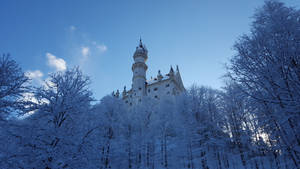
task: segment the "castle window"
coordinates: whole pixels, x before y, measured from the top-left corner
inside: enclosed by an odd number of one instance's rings
[[[177,91],[174,87],[172,93],[175,95]]]
[[[170,94],[169,90],[167,93],[168,94]]]
[[[139,99],[139,102],[141,102],[141,99]]]
[[[128,103],[128,101],[125,101],[125,103]]]
[[[156,98],[157,100],[158,96],[156,94],[154,98]]]
[[[166,87],[169,87],[171,85],[167,84],[166,83]]]
[[[159,88],[154,88],[154,91],[157,91],[158,89]]]
[[[132,106],[132,103],[130,103],[130,106]]]
[[[139,91],[140,90],[143,88],[139,87]]]
[[[148,93],[150,93],[150,89],[148,89]]]

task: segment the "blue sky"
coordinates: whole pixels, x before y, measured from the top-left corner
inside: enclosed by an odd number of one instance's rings
[[[49,73],[79,65],[85,73],[90,76],[92,81],[91,87],[97,100],[117,89],[123,89],[124,84],[130,89],[132,76],[131,67],[133,60],[132,56],[141,36],[149,51],[149,57],[147,62],[148,68],[147,77],[156,76],[159,69],[165,74],[169,71],[170,65],[179,65],[184,84],[188,88],[192,83],[219,88],[223,85],[221,77],[225,72],[224,65],[234,53],[232,46],[239,36],[249,32],[252,16],[256,8],[264,4],[262,0],[228,0],[224,1],[218,0],[155,0],[151,1],[141,0],[118,1],[114,0],[109,1],[91,0],[82,1],[76,0],[33,0],[1,0],[0,5],[0,53],[9,53],[21,66],[25,72],[30,72],[31,77],[35,78],[34,83],[38,84],[47,77]],[[285,0],[286,5],[299,8],[300,1],[294,0]]]

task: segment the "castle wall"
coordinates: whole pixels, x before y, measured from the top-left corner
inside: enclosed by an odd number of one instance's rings
[[[174,91],[178,90],[176,85],[175,84],[171,79],[167,79],[167,80],[160,81],[153,84],[148,85],[146,89],[147,96],[152,97],[150,98],[160,99],[165,96],[170,96],[175,94]]]

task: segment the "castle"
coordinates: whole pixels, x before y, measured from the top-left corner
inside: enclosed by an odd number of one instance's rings
[[[134,60],[132,67],[133,76],[132,81],[132,88],[127,91],[125,86],[122,93],[122,97],[125,102],[130,105],[135,105],[142,101],[145,96],[147,96],[156,99],[160,99],[163,97],[173,97],[181,93],[185,90],[181,77],[178,66],[176,66],[176,70],[175,72],[171,66],[169,73],[163,76],[159,69],[157,77],[147,80],[146,76],[146,72],[148,68],[146,64],[148,57],[148,51],[145,46],[140,39],[140,43],[136,48],[136,50],[133,56]],[[117,89],[117,93],[112,92],[114,96],[119,97],[120,93]]]

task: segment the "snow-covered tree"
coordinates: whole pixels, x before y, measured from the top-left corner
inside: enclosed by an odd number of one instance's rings
[[[6,55],[0,56],[0,142],[1,146],[0,151],[0,164],[1,168],[21,168],[25,164],[25,158],[29,159],[29,156],[24,155],[22,152],[23,143],[22,145],[22,134],[18,131],[23,131],[22,120],[18,120],[17,117],[24,114],[30,110],[33,104],[31,101],[24,99],[24,95],[30,92],[30,87],[28,84],[29,79],[25,75],[22,70],[16,62],[8,54]],[[23,158],[24,160],[19,160]]]
[[[87,121],[82,121],[82,119],[88,119],[84,116],[89,116],[90,110],[90,103],[93,99],[91,96],[92,94],[88,86],[90,82],[88,77],[82,74],[78,67],[73,69],[69,69],[64,72],[59,72],[51,74],[49,79],[45,82],[45,86],[38,88],[35,94],[39,104],[38,106],[39,110],[29,117],[25,119],[28,123],[26,127],[34,129],[26,132],[26,136],[29,140],[23,140],[30,148],[35,150],[31,157],[31,158],[36,160],[32,165],[32,167],[45,168],[45,167],[54,168],[58,168],[69,167],[74,168],[75,165],[79,167],[83,165],[78,148],[84,136],[86,130],[84,129]]]
[[[256,169],[278,168],[277,169],[299,168],[300,126],[300,66],[300,45],[300,11],[286,6],[282,3],[275,1],[266,1],[264,6],[256,11],[250,34],[241,36],[234,46],[236,54],[230,61],[225,86],[220,90],[194,85],[176,97],[152,98],[145,96],[140,103],[133,106],[126,104],[117,94],[113,96],[109,95],[102,98],[99,103],[92,105],[92,93],[89,88],[90,80],[77,68],[51,74],[42,86],[31,92],[26,84],[28,80],[16,62],[6,56],[0,57],[0,168],[99,168],[106,169],[113,168],[144,169],[165,168],[196,169],[231,169],[235,168]],[[33,107],[31,102],[24,97],[33,94],[36,100],[35,111],[19,118],[12,118],[20,113],[29,111]]]
[[[22,99],[24,95],[28,92],[29,88],[28,83],[26,86],[26,84],[29,80],[25,75],[22,70],[16,62],[12,59],[11,59],[9,55],[4,55],[0,57],[0,120],[2,120],[8,118],[6,117],[19,115],[20,113],[24,113],[25,109],[29,106],[30,102],[23,99]]]
[[[236,82],[240,84],[245,93],[255,99],[257,104],[261,104],[265,111],[262,111],[257,114],[260,118],[262,124],[270,124],[274,127],[272,133],[276,135],[278,142],[282,147],[281,151],[287,154],[294,162],[295,167],[299,169],[300,154],[298,150],[300,146],[300,136],[299,132],[300,128],[300,75],[300,39],[300,24],[299,20],[300,16],[300,11],[294,8],[286,7],[283,3],[275,1],[266,1],[265,5],[256,11],[250,34],[241,36],[234,46],[236,54],[232,59],[228,68],[229,72],[229,77]],[[267,120],[268,123],[262,122]]]

